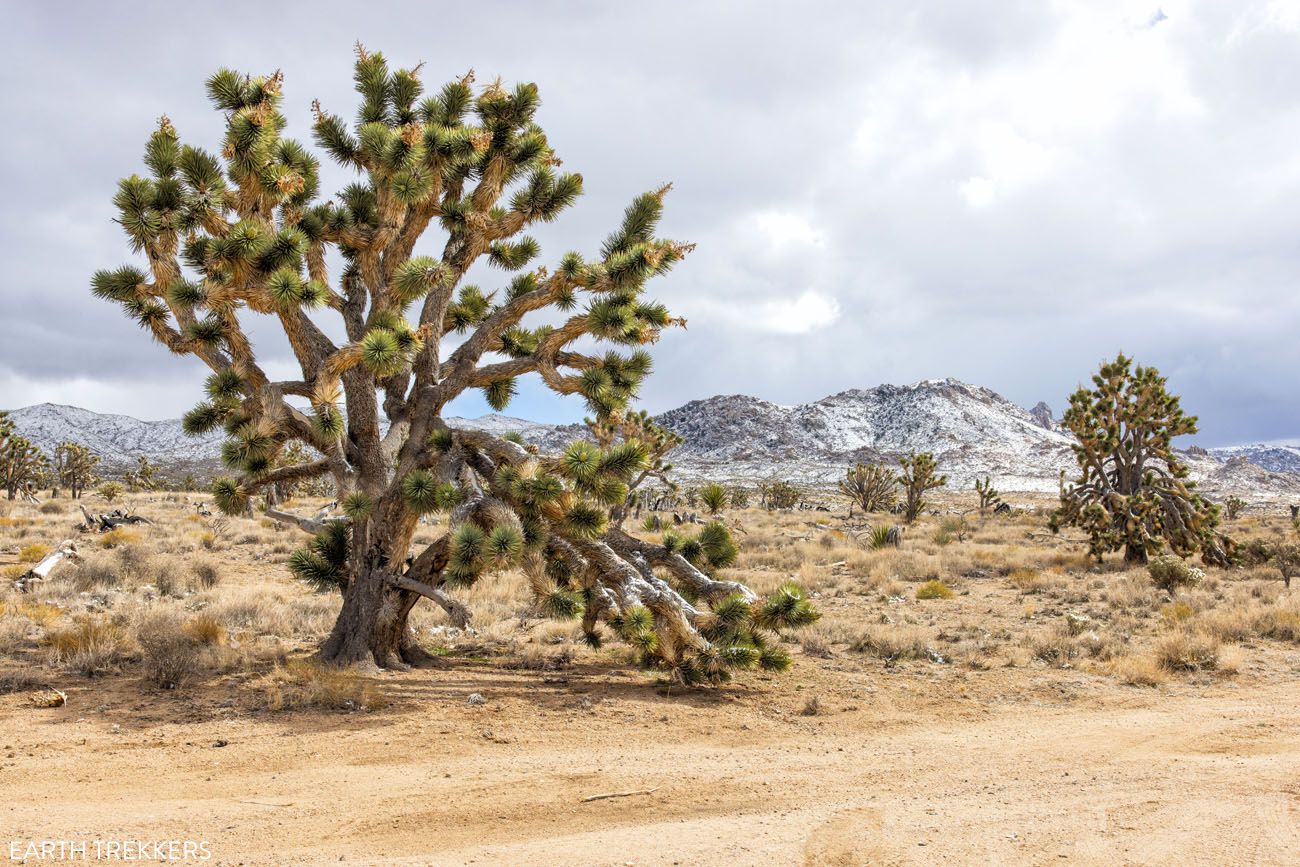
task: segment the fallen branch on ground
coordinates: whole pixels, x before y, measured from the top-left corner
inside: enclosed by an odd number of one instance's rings
[[[608,799],[620,798],[650,794],[658,790],[662,786],[657,786],[649,789],[608,793],[592,795],[583,798],[582,801],[584,803]]]

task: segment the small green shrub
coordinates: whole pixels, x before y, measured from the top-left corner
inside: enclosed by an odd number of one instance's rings
[[[941,580],[929,580],[917,587],[916,596],[917,600],[947,599],[951,598],[955,595],[954,591]]]
[[[1154,585],[1159,589],[1164,590],[1172,594],[1181,588],[1194,586],[1204,580],[1205,572],[1192,566],[1181,558],[1170,554],[1163,554],[1152,559],[1148,565],[1148,572]]]

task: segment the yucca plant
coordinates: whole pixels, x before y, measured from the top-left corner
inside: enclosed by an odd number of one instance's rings
[[[699,493],[700,501],[711,515],[717,515],[727,506],[729,497],[727,490],[722,485],[715,483],[709,483],[702,487]]]
[[[454,594],[493,570],[521,568],[541,609],[578,620],[594,645],[602,623],[683,680],[720,680],[733,668],[782,665],[782,653],[764,644],[763,633],[807,619],[801,605],[773,615],[749,588],[710,574],[734,558],[734,546],[722,525],[710,525],[678,551],[634,538],[620,529],[639,485],[666,482],[666,454],[681,440],[628,407],[652,366],[645,348],[682,321],[645,294],[646,283],[684,259],[694,245],[657,236],[667,185],[637,196],[594,256],[569,251],[547,266],[529,229],[556,220],[583,192],[583,176],[565,171],[537,117],[540,93],[534,84],[476,86],[471,73],[425,95],[419,67],[392,69],[382,54],[358,47],[353,71],[361,106],[353,123],[315,103],[315,144],[357,178],[331,198],[321,192],[318,157],[285,134],[281,74],[249,76],[224,68],[207,80],[208,97],[224,119],[225,135],[217,154],[188,144],[165,116],[145,144],[146,175],[122,179],[115,200],[118,221],[149,267],[125,266],[95,274],[93,292],[116,303],[174,354],[195,356],[211,369],[204,400],[184,417],[188,433],[224,428],[229,475],[213,483],[214,501],[226,512],[243,512],[270,486],[329,477],[342,513],[303,517],[269,508],[267,514],[317,534],[290,564],[306,581],[343,592],[340,613],[319,654],[325,661],[400,666],[427,660],[408,626],[409,611],[422,598],[436,602],[460,625],[470,616]],[[443,411],[459,395],[478,389],[494,409],[505,409],[528,374],[559,395],[578,395],[590,409],[592,441],[575,443],[560,455],[540,455],[514,438],[448,428]],[[260,361],[246,329],[254,314],[280,326],[301,371],[276,380]],[[719,633],[713,606],[740,596],[754,612],[731,632]],[[448,531],[425,548],[412,550],[417,521],[428,512],[446,512]],[[483,289],[464,281],[477,262],[504,274],[498,289]],[[309,450],[304,460],[284,460],[295,441]],[[327,332],[317,321],[328,315],[340,324]]]

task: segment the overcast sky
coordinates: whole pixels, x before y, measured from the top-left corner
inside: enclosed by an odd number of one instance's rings
[[[663,235],[699,242],[698,251],[652,290],[690,323],[662,339],[642,403],[655,412],[713,394],[748,393],[782,403],[806,402],[845,389],[950,376],[990,387],[1027,407],[1046,399],[1058,415],[1073,388],[1119,349],[1163,370],[1211,445],[1300,436],[1300,2],[1067,2],[493,3],[224,3],[191,18],[187,3],[31,3],[6,4],[3,175],[3,331],[0,335],[0,407],[52,401],[149,418],[174,417],[196,402],[203,371],[169,354],[87,289],[92,271],[132,261],[109,204],[118,178],[141,169],[141,149],[159,114],[168,113],[185,141],[218,150],[222,122],[203,97],[203,80],[220,65],[262,74],[283,68],[289,133],[310,143],[310,102],[352,116],[351,45],[358,38],[399,66],[422,62],[428,88],[466,72],[539,83],[543,104],[538,117],[568,169],[585,175],[585,198],[540,237],[552,261],[569,248],[593,253],[634,194],[672,180]],[[578,400],[555,401],[530,382],[509,412],[546,421],[581,417]],[[287,349],[259,328],[259,355],[270,370],[289,374]],[[476,398],[455,408],[473,416],[486,409]],[[328,187],[347,181],[331,167]]]

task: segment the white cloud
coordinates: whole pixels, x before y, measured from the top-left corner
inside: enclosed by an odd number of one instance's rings
[[[770,249],[782,251],[795,247],[822,247],[824,243],[822,236],[807,218],[796,213],[770,209],[756,213],[748,220]]]
[[[697,304],[692,306],[690,318],[744,332],[790,335],[802,335],[827,328],[839,319],[841,311],[838,299],[815,290],[806,290],[796,296],[765,298],[756,301],[740,300],[731,304],[724,304],[711,299],[700,299]]]
[[[0,394],[4,403],[0,409],[11,409],[45,402],[72,405],[103,413],[130,415],[145,420],[155,420],[178,417],[181,408],[189,408],[202,397],[201,378],[193,382],[177,381],[151,381],[145,386],[138,382],[99,380],[87,375],[63,379],[40,379],[23,376],[0,367]]]
[[[992,204],[996,197],[995,183],[989,178],[976,176],[970,178],[960,185],[960,191],[967,204],[974,209],[980,209]]]

